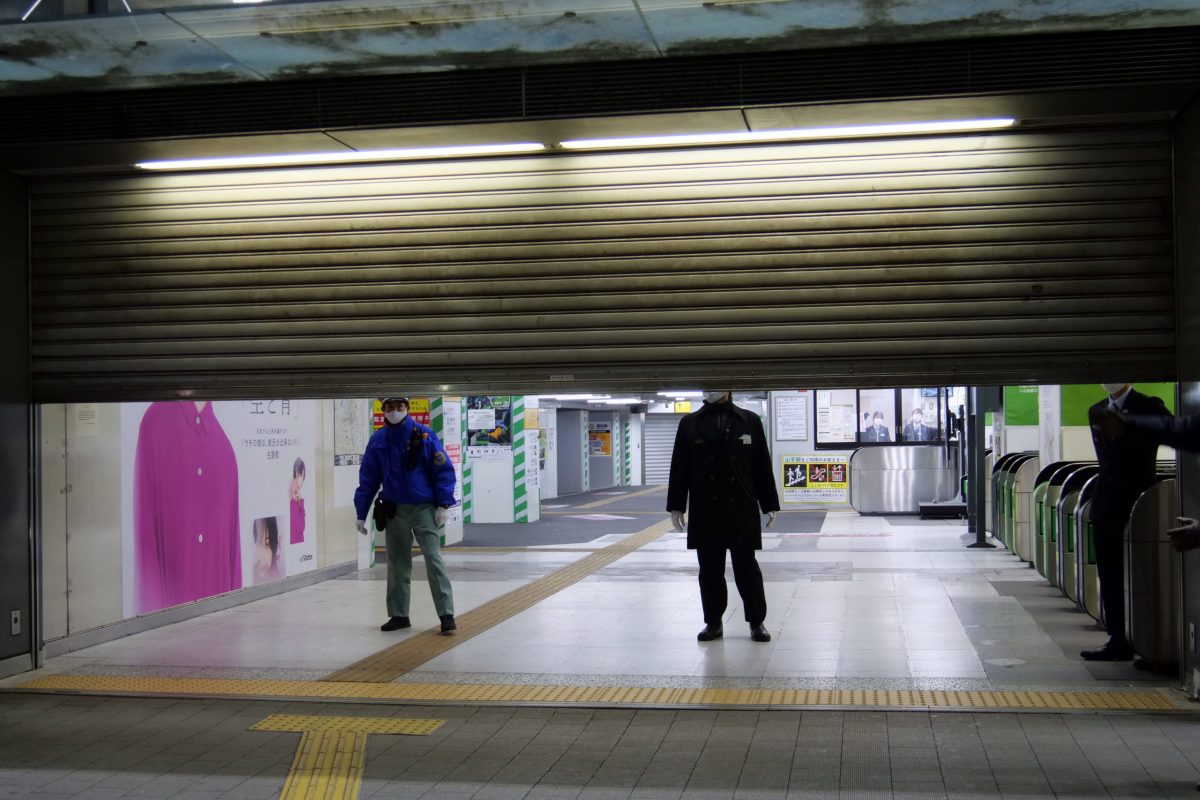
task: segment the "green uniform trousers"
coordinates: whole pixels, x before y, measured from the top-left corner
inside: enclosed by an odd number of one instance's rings
[[[408,617],[410,612],[413,538],[419,545],[425,562],[429,586],[438,617],[454,613],[451,584],[441,553],[441,531],[434,522],[435,504],[397,504],[397,513],[386,523],[385,536],[388,561],[387,584],[387,610],[390,617]]]

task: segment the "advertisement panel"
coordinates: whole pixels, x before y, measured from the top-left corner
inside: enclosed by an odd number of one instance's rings
[[[466,400],[467,414],[467,459],[486,459],[511,457],[512,431],[511,396],[467,396]]]
[[[612,456],[612,427],[610,422],[590,422],[588,432],[589,452],[590,456]]]
[[[307,480],[311,465],[315,465],[317,401],[273,400],[204,402],[180,401],[121,404],[122,531],[124,615],[139,615],[315,569],[316,516],[313,484]]]
[[[833,455],[810,454],[783,456],[782,464],[783,503],[805,503],[832,504],[848,502],[848,455]]]

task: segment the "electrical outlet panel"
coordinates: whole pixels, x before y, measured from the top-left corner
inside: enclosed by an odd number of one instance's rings
[[[10,623],[10,632],[11,636],[18,636],[21,632],[21,614],[20,610],[14,610],[11,612]]]

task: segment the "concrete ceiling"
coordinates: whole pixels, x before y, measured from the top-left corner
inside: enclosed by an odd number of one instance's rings
[[[122,13],[67,17],[77,0],[44,0],[26,22],[17,22],[34,0],[0,0],[0,55],[0,96],[24,95],[369,74],[698,55],[720,52],[814,48],[1004,35],[1200,25],[1200,0],[769,0],[459,0],[339,0],[335,2],[267,2],[255,5],[174,0],[127,0],[133,13],[125,13],[123,3],[107,0]]]

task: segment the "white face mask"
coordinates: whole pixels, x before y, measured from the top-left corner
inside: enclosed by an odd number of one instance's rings
[[[712,403],[721,402],[727,393],[723,391],[704,391],[704,398],[707,402]]]
[[[394,425],[400,423],[407,415],[406,411],[400,410],[398,411],[392,411],[386,412],[384,416],[388,422]]]
[[[1106,393],[1113,395],[1121,391],[1127,384],[1123,383],[1102,383],[1101,386]]]

